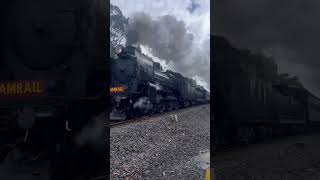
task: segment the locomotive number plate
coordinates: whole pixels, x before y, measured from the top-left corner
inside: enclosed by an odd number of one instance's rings
[[[120,92],[124,92],[124,88],[122,87],[111,87],[110,90],[111,93]]]
[[[34,80],[35,81],[14,81],[0,82],[0,96],[6,96],[25,95],[39,95],[43,93],[43,82]]]

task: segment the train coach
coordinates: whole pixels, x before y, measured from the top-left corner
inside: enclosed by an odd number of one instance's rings
[[[163,72],[162,68],[158,62],[154,62],[151,58],[143,54],[138,46],[131,45],[126,47],[118,46],[116,49],[117,58],[111,58],[111,89],[110,87],[112,110],[110,118],[113,120],[122,120],[139,116],[146,114],[150,114],[159,112],[168,111],[197,104],[209,102],[209,92],[202,87],[196,84],[194,80],[185,77],[179,73],[167,70]]]
[[[257,52],[234,48],[225,38],[217,36],[213,36],[213,43],[214,52],[213,59],[213,70],[215,75],[214,84],[215,99],[214,104],[214,114],[215,116],[213,124],[215,136],[215,146],[225,146],[240,143],[246,143],[255,142],[270,137],[287,134],[294,134],[307,131],[311,128],[316,127],[319,121],[319,106],[320,100],[305,89],[297,77],[291,77],[287,74],[280,74],[273,59]]]
[[[307,105],[308,123],[315,125],[319,125],[320,123],[320,98],[310,93],[309,93],[307,97]]]

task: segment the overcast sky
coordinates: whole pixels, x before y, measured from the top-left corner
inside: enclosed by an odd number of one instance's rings
[[[320,26],[320,0],[227,0],[215,0],[213,12],[214,33],[225,36],[236,46],[242,48],[258,48],[275,57],[281,72],[286,72],[292,75],[296,75],[300,78],[307,89],[319,96],[320,96],[320,62],[319,58]]]
[[[193,49],[189,56],[187,53],[183,63],[171,63],[163,64],[167,61],[162,61],[162,62],[163,66],[177,71],[195,79],[208,90],[210,86],[210,43],[209,39],[210,29],[210,0],[111,0],[111,4],[118,6],[126,17],[130,17],[137,12],[143,12],[150,15],[153,20],[165,15],[172,15],[178,20],[184,22],[188,33],[193,34],[193,44],[190,44],[190,48]],[[149,54],[148,48],[143,48],[144,52]],[[156,57],[157,61],[161,61]],[[201,57],[198,56],[201,52]]]

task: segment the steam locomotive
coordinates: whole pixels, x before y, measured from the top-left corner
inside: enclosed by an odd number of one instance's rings
[[[77,160],[71,165],[70,153],[76,154],[75,138],[87,124],[90,124],[90,119],[103,111],[107,106],[107,95],[106,91],[108,82],[107,62],[105,45],[107,41],[107,20],[106,11],[108,3],[103,0],[60,0],[50,1],[44,0],[26,1],[15,0],[2,3],[1,12],[0,45],[0,148],[1,161],[8,157],[7,155],[15,150],[28,155],[25,159],[33,159],[45,151],[46,156],[50,156],[51,162],[55,162],[54,168],[67,172],[70,167],[77,167]],[[83,171],[78,168],[78,175]],[[85,156],[91,156],[88,152]],[[63,180],[63,176],[57,178]]]
[[[252,51],[234,48],[224,37],[213,36],[213,47],[214,51],[213,55],[214,89],[215,100],[214,105],[214,115],[215,117],[213,122],[215,143],[216,147],[230,146],[244,143],[246,144],[256,142],[266,138],[277,136],[307,132],[318,127],[320,120],[320,99],[305,89],[297,77],[291,77],[287,74],[282,74],[278,73],[277,66],[273,59]]]
[[[111,120],[123,120],[147,114],[151,114],[159,112],[168,111],[197,104],[208,103],[209,101],[209,92],[205,90],[202,86],[197,85],[195,81],[185,77],[178,73],[168,70],[163,72],[162,68],[158,62],[154,62],[151,58],[143,54],[139,46],[132,45],[127,47],[119,46],[116,47],[117,58],[111,58],[111,89],[110,87],[112,111],[110,117]]]

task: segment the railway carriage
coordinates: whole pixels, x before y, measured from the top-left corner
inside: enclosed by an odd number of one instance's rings
[[[320,121],[320,99],[314,95],[313,94],[309,94],[307,101],[308,103],[308,119],[309,123],[317,125],[319,125]]]
[[[251,51],[237,49],[231,46],[231,44],[222,37],[214,36],[213,41],[214,54],[213,59],[214,64],[213,71],[215,75],[214,84],[215,99],[214,106],[214,111],[215,119],[213,125],[214,126],[216,145],[228,145],[243,142],[248,143],[276,135],[293,134],[306,131],[312,127],[316,126],[319,115],[319,99],[303,87],[296,77],[290,77],[286,74],[282,74],[278,73],[277,66],[271,58],[266,57],[259,53]]]

